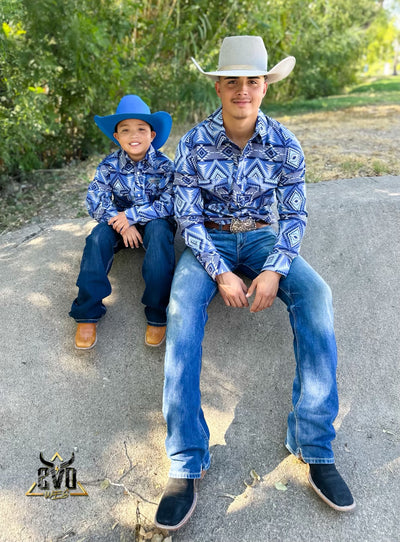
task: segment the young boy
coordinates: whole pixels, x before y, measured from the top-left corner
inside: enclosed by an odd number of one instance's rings
[[[142,302],[145,306],[147,325],[145,343],[149,346],[157,347],[165,340],[166,322],[166,313],[175,263],[174,240],[176,226],[173,216],[173,162],[158,150],[167,140],[172,126],[172,117],[166,112],[150,113],[149,107],[137,95],[126,95],[121,100],[114,115],[93,118],[97,125],[111,140],[119,145],[120,149],[107,156],[98,166],[93,180],[89,186],[86,202],[89,214],[99,223],[87,237],[77,281],[78,297],[74,300],[69,314],[78,323],[75,339],[76,349],[85,350],[93,348],[97,341],[96,328],[98,320],[107,312],[102,300],[112,292],[108,276],[115,253],[122,248],[138,248],[143,245],[145,252],[142,270],[145,286]]]

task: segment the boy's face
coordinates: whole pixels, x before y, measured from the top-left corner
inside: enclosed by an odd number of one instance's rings
[[[119,143],[121,147],[129,156],[134,161],[139,161],[144,158],[149,148],[151,143],[156,136],[156,132],[152,130],[148,123],[139,119],[126,119],[118,123],[114,137]]]

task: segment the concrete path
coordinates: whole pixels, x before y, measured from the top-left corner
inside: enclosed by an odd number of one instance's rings
[[[288,455],[283,445],[294,370],[291,333],[284,305],[277,300],[272,308],[256,315],[225,307],[219,297],[212,302],[206,331],[202,385],[204,407],[211,430],[212,466],[201,485],[198,506],[188,525],[171,537],[174,541],[197,542],[400,542],[400,350],[399,346],[400,284],[400,177],[384,177],[334,181],[308,186],[309,224],[301,253],[333,288],[339,356],[338,380],[341,403],[334,446],[338,467],[350,486],[359,505],[353,514],[337,514],[318,499],[307,483],[307,467]],[[75,324],[67,315],[76,292],[75,283],[85,237],[94,224],[87,219],[32,226],[0,237],[1,351],[0,540],[5,542],[78,541],[102,542],[135,540],[135,525],[141,525],[148,531],[167,476],[168,466],[164,450],[165,427],[161,412],[164,347],[154,350],[143,345],[145,322],[140,299],[143,286],[140,270],[142,252],[124,251],[117,255],[111,274],[113,292],[106,302],[109,310],[99,326],[99,342],[94,350],[82,354],[73,348]],[[40,451],[44,460],[57,463],[75,458],[63,473],[58,493],[50,483],[46,491],[37,485],[45,467],[39,457]],[[65,473],[70,487],[66,492]]]

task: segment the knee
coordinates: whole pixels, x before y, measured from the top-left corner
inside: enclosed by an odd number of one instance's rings
[[[108,239],[113,243],[114,237],[114,232],[111,226],[104,222],[101,222],[95,226],[89,235],[86,239],[86,245],[97,246],[104,244]]]
[[[314,286],[314,291],[313,293],[316,298],[320,300],[321,303],[330,304],[332,304],[332,291],[328,284],[321,278],[320,278]]]
[[[205,317],[203,307],[190,297],[190,293],[187,289],[183,290],[174,286],[171,291],[167,312],[167,321],[169,326],[179,330],[179,335],[182,336],[186,334],[186,332],[192,333],[199,326],[201,327],[204,323]]]
[[[189,315],[191,312],[188,305],[184,306],[182,302],[182,299],[176,291],[176,289],[171,291],[170,296],[169,303],[167,309],[167,318],[168,324],[180,327],[184,326],[185,322],[189,324],[190,317]]]
[[[166,219],[161,218],[152,220],[146,224],[145,231],[145,237],[147,237],[149,241],[153,239],[159,241],[165,242],[167,240],[171,242],[173,241],[174,234],[175,232],[173,223]]]

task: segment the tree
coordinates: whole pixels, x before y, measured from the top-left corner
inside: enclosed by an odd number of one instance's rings
[[[374,0],[311,0],[306,3],[299,0],[197,0],[22,0],[3,0],[1,5],[0,54],[0,128],[2,135],[0,151],[0,173],[19,175],[34,168],[56,167],[74,158],[84,158],[96,150],[103,151],[109,148],[109,143],[94,124],[92,116],[112,113],[121,97],[127,93],[139,94],[153,110],[168,110],[176,121],[198,121],[218,104],[212,85],[208,79],[199,75],[189,58],[193,56],[207,69],[214,69],[217,64],[220,45],[225,36],[243,34],[262,35],[270,54],[270,66],[289,54],[297,57],[297,66],[292,76],[277,85],[272,85],[266,100],[287,100],[299,95],[308,98],[336,93],[355,80],[359,64],[370,43],[377,42],[380,32],[388,31],[388,22],[385,18],[382,3]]]

